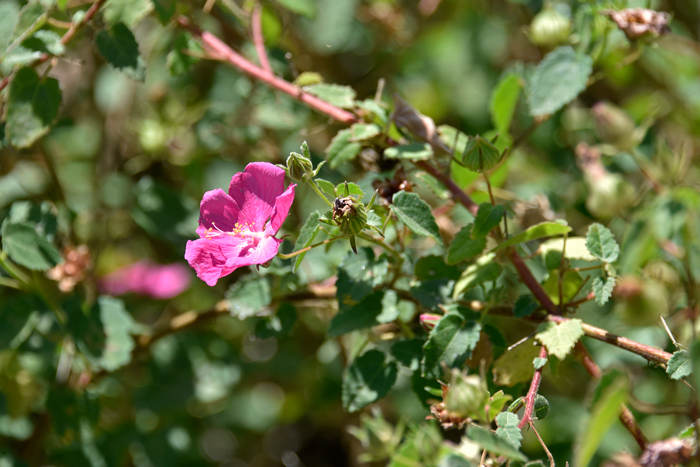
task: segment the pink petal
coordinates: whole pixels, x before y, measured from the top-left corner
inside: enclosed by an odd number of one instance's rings
[[[200,211],[199,226],[196,230],[200,237],[204,237],[208,228],[219,229],[228,232],[233,231],[237,222],[241,216],[241,210],[235,200],[233,199],[221,189],[215,189],[205,193],[200,204]]]
[[[270,236],[260,240],[257,246],[242,250],[238,256],[229,258],[228,267],[232,267],[234,269],[245,266],[249,266],[255,264],[262,264],[274,258],[277,254],[279,247],[283,240]]]
[[[177,263],[166,265],[152,265],[140,288],[141,293],[158,299],[167,299],[175,297],[188,288],[190,281],[190,273],[185,265]]]
[[[272,164],[264,162],[255,162],[247,165],[244,172],[238,173],[233,176],[229,188],[229,194],[241,209],[241,222],[248,223],[250,230],[261,232],[272,213],[277,197],[284,193],[284,170]]]
[[[231,258],[238,257],[242,249],[248,245],[248,241],[235,237],[224,236],[211,239],[202,238],[192,241],[188,241],[186,247],[185,258],[193,269],[194,268],[199,278],[204,281],[210,286],[214,286],[220,278],[229,274],[238,267],[231,267],[227,265],[227,261]]]
[[[275,235],[279,230],[284,221],[287,217],[295,196],[295,184],[291,184],[285,192],[276,199],[270,222],[264,232],[269,235]]]

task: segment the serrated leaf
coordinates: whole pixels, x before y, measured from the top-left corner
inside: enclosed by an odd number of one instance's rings
[[[534,311],[539,307],[539,303],[536,300],[532,295],[522,295],[515,302],[513,311],[514,317],[519,318],[527,317],[531,316]]]
[[[500,251],[511,246],[521,243],[547,237],[565,234],[571,231],[571,227],[557,222],[544,222],[530,227],[525,231],[506,240],[493,249],[492,252]]]
[[[400,191],[393,195],[391,208],[401,222],[417,235],[429,236],[433,238],[442,246],[442,240],[438,227],[432,214],[430,206],[415,193],[411,193],[404,191]]]
[[[389,391],[396,381],[398,370],[395,362],[385,362],[385,356],[381,351],[374,349],[366,352],[352,362],[343,375],[342,394],[342,400],[343,408],[349,412],[354,412],[386,396]]]
[[[232,315],[242,320],[255,315],[263,308],[268,306],[272,301],[270,284],[266,276],[256,276],[250,275],[235,282],[227,292],[226,295],[228,308]]]
[[[320,226],[319,219],[320,215],[317,211],[313,211],[309,216],[301,229],[294,246],[293,252],[301,250],[310,246],[312,243],[316,235],[320,230]],[[294,257],[293,272],[296,272],[300,265],[306,253],[302,253]]]
[[[498,414],[495,418],[496,423],[498,427],[514,426],[518,425],[520,420],[517,414],[509,412],[503,412]]]
[[[430,144],[426,143],[413,143],[408,145],[394,146],[390,147],[384,150],[384,157],[388,159],[398,159],[415,161],[422,160],[428,160],[434,157],[434,153]]]
[[[471,236],[472,224],[466,226],[455,236],[450,245],[447,256],[447,264],[452,265],[464,261],[470,260],[477,256],[482,252],[486,245],[486,238],[472,239]]]
[[[57,117],[61,99],[61,93],[58,81],[52,78],[46,78],[40,79],[36,71],[30,68],[22,68],[16,72],[10,87],[7,108],[6,132],[10,143],[17,148],[25,148],[31,146],[35,141],[48,132]]]
[[[673,353],[672,357],[668,360],[666,371],[669,377],[674,380],[679,380],[692,374],[693,369],[689,351],[684,350],[680,350]]]
[[[479,426],[470,426],[465,435],[471,440],[478,444],[482,448],[491,453],[504,456],[510,459],[523,462],[528,460],[524,455],[508,441],[498,436],[494,433],[486,429]]]
[[[19,4],[14,0],[7,0],[0,3],[0,58],[4,53],[10,42],[13,30],[17,22],[19,16],[20,8]]]
[[[481,257],[473,264],[466,268],[454,286],[453,295],[453,299],[455,300],[466,291],[479,285],[485,282],[494,281],[499,278],[503,269],[501,265],[495,261],[495,254],[491,253]]]
[[[441,375],[443,363],[450,367],[459,367],[466,359],[471,357],[472,352],[479,340],[481,328],[480,323],[466,320],[458,314],[448,314],[438,321],[437,325],[430,333],[424,347],[424,357],[421,363],[422,377],[438,379]]]
[[[391,347],[391,355],[402,365],[414,371],[420,367],[420,362],[423,356],[423,349],[424,341],[421,339],[407,339],[395,342]]]
[[[549,53],[537,66],[529,81],[527,89],[528,93],[527,99],[530,109],[530,114],[535,117],[554,113],[577,97],[586,87],[587,81],[592,71],[593,60],[589,56],[576,53],[571,46],[562,46]]]
[[[345,129],[339,131],[331,141],[331,143],[326,150],[327,159],[329,163],[330,168],[334,169],[342,164],[350,161],[358,155],[362,147],[360,143],[354,142],[351,141],[352,133],[350,129]]]
[[[59,264],[62,260],[60,253],[56,247],[43,236],[37,232],[35,228],[31,225],[23,223],[4,222],[2,228],[2,248],[9,256],[16,263],[33,270],[45,271]]]
[[[383,309],[382,305],[383,291],[376,291],[366,296],[359,302],[351,306],[346,306],[342,308],[340,312],[331,319],[329,328],[327,333],[329,337],[336,337],[355,330],[367,328],[380,324],[379,317],[382,313]]]
[[[38,30],[33,35],[22,42],[22,47],[33,51],[50,54],[55,56],[59,56],[65,54],[65,47],[61,42],[61,36],[54,32],[49,30]]]
[[[132,351],[135,345],[131,334],[134,329],[135,324],[131,316],[126,310],[122,301],[113,297],[105,296],[100,296],[97,303],[93,309],[92,313],[99,313],[104,331],[106,336],[104,351],[100,360],[100,366],[106,370],[111,372],[127,364],[131,361]]]
[[[326,180],[318,178],[317,178],[313,181],[315,181],[320,190],[324,193],[328,194],[334,198],[336,197],[335,190],[335,186],[334,184]]]
[[[336,186],[337,193],[340,197],[353,196],[361,200],[364,195],[364,193],[360,187],[356,183],[350,182],[346,183],[341,183]],[[347,195],[346,192],[346,185],[347,187]]]
[[[546,364],[548,360],[547,358],[542,358],[538,357],[533,360],[533,365],[536,371],[542,368],[546,365]]]
[[[502,78],[496,86],[492,94],[490,104],[491,119],[498,132],[504,134],[509,133],[510,127],[520,94],[522,87],[520,77],[514,73],[509,73]]]
[[[355,91],[351,87],[334,84],[324,83],[319,83],[303,87],[303,90],[335,106],[346,109],[350,109],[354,107],[354,102],[356,95]]]
[[[611,231],[607,228],[600,224],[597,223],[590,225],[586,239],[586,246],[589,252],[600,261],[608,263],[612,263],[616,261],[619,256],[620,248]]]
[[[532,342],[525,342],[506,352],[494,362],[493,369],[494,383],[499,386],[507,386],[511,387],[518,383],[528,381],[532,378],[535,370],[532,364],[534,358],[538,357],[540,350],[539,346],[532,345]]]
[[[122,71],[128,76],[138,81],[144,81],[146,74],[146,66],[144,61],[139,52],[138,45],[134,36],[127,26],[122,23],[116,23],[108,30],[100,30],[95,37],[95,44],[101,55],[111,64],[116,68]]]
[[[154,6],[151,0],[107,0],[104,9],[104,18],[108,25],[112,26],[118,23],[124,23],[127,27],[132,28],[146,16],[150,13]]]
[[[491,231],[494,228],[502,221],[505,210],[504,206],[500,205],[494,206],[489,203],[482,203],[479,207],[476,217],[474,221],[474,225],[472,233],[472,237],[475,239],[485,238]]]
[[[27,2],[21,9],[15,23],[10,42],[11,43],[26,33],[30,28],[34,31],[42,27],[44,23],[46,16],[44,16],[44,20],[41,19],[45,12],[44,6],[39,2]]]
[[[338,305],[341,312],[347,310],[352,309],[374,290],[374,288],[382,283],[387,273],[388,269],[387,262],[383,259],[377,260],[372,249],[367,247],[359,248],[357,254],[351,252],[346,256],[338,267],[338,278],[336,282]]]
[[[256,325],[255,330],[255,337],[262,339],[266,339],[272,337],[279,337],[286,336],[290,332],[297,320],[297,315],[296,308],[288,302],[283,302],[274,315],[262,318]]]
[[[604,279],[600,277],[594,278],[592,285],[592,290],[595,295],[595,300],[598,305],[603,306],[609,300],[612,295],[613,290],[615,286],[616,278],[610,276]]]
[[[357,142],[358,141],[365,141],[373,138],[381,133],[381,128],[376,124],[372,124],[356,123],[351,126],[351,141]]]
[[[496,428],[496,435],[500,438],[508,442],[512,446],[516,449],[520,449],[521,446],[522,436],[521,430],[516,426],[508,425],[510,426]]]
[[[562,361],[573,348],[576,343],[584,334],[581,320],[577,319],[572,319],[558,324],[551,322],[543,323],[538,328],[536,339],[545,346],[549,354],[553,355]]]
[[[574,465],[582,467],[587,467],[601,444],[607,432],[617,419],[622,405],[626,400],[628,389],[628,383],[625,377],[618,379],[605,390],[602,397],[591,409],[591,416],[585,429],[581,431],[582,436],[580,441],[576,446],[574,452]]]

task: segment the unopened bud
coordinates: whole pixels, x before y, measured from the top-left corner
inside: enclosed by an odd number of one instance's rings
[[[476,375],[466,375],[454,369],[452,375],[452,380],[444,400],[446,410],[452,414],[477,420],[483,418],[484,414],[484,409],[490,398],[489,393],[480,377]]]
[[[303,176],[313,172],[313,164],[309,159],[297,153],[291,152],[286,162],[286,166],[288,175],[293,181],[302,182],[306,181]]]
[[[599,102],[593,106],[592,110],[594,125],[597,133],[599,137],[603,142],[613,146],[621,151],[627,151],[633,149],[637,143],[635,135],[635,123],[626,112],[607,102]]]
[[[528,37],[532,43],[539,46],[549,48],[553,48],[566,42],[570,35],[571,31],[571,21],[566,17],[553,8],[547,7],[535,16],[530,25]]]
[[[428,313],[420,314],[419,321],[422,327],[428,331],[434,329],[441,317],[440,315]]]

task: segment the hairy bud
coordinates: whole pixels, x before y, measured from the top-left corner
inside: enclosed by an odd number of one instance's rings
[[[539,46],[549,48],[553,48],[566,42],[570,35],[571,31],[571,21],[566,17],[553,8],[547,7],[535,16],[529,27],[528,36],[531,42]]]

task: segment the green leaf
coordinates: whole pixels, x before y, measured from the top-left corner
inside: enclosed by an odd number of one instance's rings
[[[522,436],[521,430],[518,428],[519,418],[516,414],[508,412],[501,412],[496,417],[496,421],[498,428],[496,431],[496,435],[509,443],[516,449],[520,449],[521,446]]]
[[[571,231],[571,227],[557,222],[545,222],[543,223],[537,224],[529,228],[525,231],[504,241],[491,251],[493,252],[500,251],[511,246],[521,243],[551,236],[565,234]]]
[[[31,295],[18,295],[20,296],[5,297],[0,304],[0,348],[5,349],[15,349],[21,345],[32,333],[42,314],[46,308],[39,299]]]
[[[61,36],[54,32],[49,30],[39,30],[22,42],[22,47],[33,51],[50,54],[55,56],[59,56],[65,54],[65,47],[61,42]]]
[[[527,99],[530,109],[530,114],[535,117],[554,113],[577,97],[579,93],[586,88],[587,81],[592,71],[593,60],[589,56],[582,54],[577,54],[571,46],[562,46],[549,53],[537,66],[529,81],[527,89],[528,93]]]
[[[534,311],[539,307],[539,302],[531,295],[522,295],[515,301],[513,313],[515,318],[520,318],[527,317],[531,316]]]
[[[479,255],[484,249],[486,245],[486,238],[471,239],[472,223],[466,226],[455,236],[450,245],[447,256],[447,264],[452,265],[464,261],[470,260]]]
[[[465,149],[462,155],[462,163],[470,170],[477,172],[481,172],[492,169],[500,162],[505,154],[497,149],[492,142],[478,135],[470,138],[466,145]]]
[[[351,126],[351,141],[355,142],[360,141],[364,141],[369,140],[377,136],[381,133],[381,127],[376,124],[370,124],[356,123]]]
[[[675,380],[679,380],[692,374],[693,368],[689,352],[685,350],[680,350],[673,353],[667,364],[666,372],[671,379]]]
[[[307,17],[312,19],[316,14],[317,9],[314,0],[274,0],[279,4],[290,11]]]
[[[434,153],[432,147],[427,143],[412,143],[412,144],[397,146],[393,146],[385,149],[383,154],[386,159],[399,159],[415,161],[422,160],[428,160],[434,157]]]
[[[345,182],[337,185],[336,188],[338,195],[342,197],[353,196],[361,200],[364,195],[364,193],[360,187],[355,183],[351,182],[347,182],[347,185]],[[348,190],[347,195],[345,190],[346,186]]]
[[[351,129],[345,129],[339,131],[331,141],[331,143],[326,150],[327,159],[329,163],[330,168],[334,169],[341,165],[354,159],[359,153],[362,148],[361,144],[356,142],[351,142],[352,134]]]
[[[374,288],[382,283],[387,273],[388,269],[387,262],[383,259],[377,260],[372,249],[368,247],[358,248],[357,255],[351,252],[346,256],[338,267],[338,278],[336,282],[338,304],[341,312],[347,310],[352,309],[374,290]]]
[[[390,351],[392,356],[402,365],[414,371],[420,367],[420,362],[423,356],[423,349],[424,341],[421,339],[409,339],[397,341],[393,344]]]
[[[470,426],[465,435],[471,440],[478,444],[482,448],[491,453],[504,456],[510,459],[524,462],[528,459],[516,448],[508,441],[498,436],[491,431],[479,426]]]
[[[256,338],[266,339],[272,337],[282,337],[288,335],[297,320],[297,315],[296,308],[288,302],[283,302],[280,306],[275,314],[271,316],[265,317],[256,323],[255,332]]]
[[[37,232],[48,240],[53,242],[57,227],[57,219],[54,213],[51,203],[44,201],[40,206],[30,201],[16,201],[11,207],[5,222],[22,223],[32,226]]]
[[[40,79],[36,72],[30,68],[23,68],[16,72],[10,87],[7,108],[7,121],[6,130],[10,143],[17,148],[25,148],[31,146],[35,141],[48,132],[51,126],[56,119],[61,101],[61,93],[58,81],[52,78],[46,78]]]
[[[519,425],[519,417],[515,413],[507,412],[503,412],[498,414],[495,418],[496,423],[498,427],[515,426]]]
[[[477,286],[485,282],[494,281],[500,277],[503,267],[495,261],[495,254],[491,253],[481,257],[473,264],[466,268],[455,285],[453,292],[453,299],[457,299],[461,295],[468,290]]]
[[[438,227],[432,214],[430,206],[415,193],[411,193],[404,191],[400,191],[394,195],[392,201],[392,209],[402,223],[407,226],[410,230],[419,235],[428,236],[432,237],[442,246],[442,240]]]
[[[534,413],[535,417],[539,420],[543,420],[548,416],[550,407],[548,400],[540,394],[538,394],[535,400]]]
[[[352,109],[354,106],[354,102],[356,95],[355,91],[351,87],[325,83],[319,83],[303,87],[303,90],[335,106],[346,109]]]
[[[566,237],[566,248],[565,255],[566,259],[575,260],[581,260],[591,262],[598,261],[586,248],[586,237]],[[560,263],[562,250],[564,249],[564,238],[555,238],[543,242],[538,248],[537,253],[542,255],[545,259],[545,263],[556,265],[550,269],[558,268]]]
[[[135,324],[130,314],[125,309],[122,300],[107,296],[100,296],[96,304],[93,308],[92,314],[99,314],[106,337],[103,353],[99,362],[101,367],[110,372],[115,370],[127,364],[131,361],[132,351],[135,345],[131,334],[135,327]]]
[[[191,69],[193,65],[199,62],[200,58],[192,55],[186,52],[202,52],[203,50],[199,43],[192,38],[189,34],[179,34],[175,39],[173,43],[172,49],[167,56],[166,61],[170,74],[174,76],[180,76],[186,73]]]
[[[384,291],[376,291],[366,296],[358,303],[354,305],[343,309],[331,319],[329,328],[327,333],[329,337],[334,337],[342,335],[355,330],[371,327],[380,323],[379,318],[383,310],[382,303],[382,299],[384,295]]]
[[[584,282],[583,278],[579,272],[574,270],[567,270],[561,278],[561,289],[563,302],[566,303],[574,299],[575,294],[581,289]],[[556,304],[559,304],[560,280],[559,270],[556,269],[551,271],[548,278],[542,285],[543,288],[552,301]]]
[[[597,223],[590,225],[586,239],[586,246],[589,252],[600,261],[608,263],[612,263],[616,261],[619,256],[620,248],[611,231],[607,228],[600,224]]]
[[[466,359],[471,357],[472,352],[479,340],[481,328],[480,323],[473,321],[467,321],[459,315],[450,313],[439,320],[437,325],[430,333],[424,347],[424,357],[421,364],[422,377],[438,379],[441,375],[443,363],[450,367],[460,367]]]
[[[533,360],[533,365],[536,371],[537,370],[538,370],[545,366],[548,360],[547,358],[542,358],[538,357]]]
[[[10,43],[11,37],[19,16],[20,8],[18,2],[11,0],[7,0],[0,2],[0,56],[1,58]]]
[[[118,23],[124,23],[127,27],[132,28],[146,16],[150,13],[154,6],[151,0],[107,0],[104,8],[104,12],[103,16],[107,24],[111,27]]]
[[[581,320],[577,319],[572,319],[559,324],[551,322],[547,322],[540,325],[535,338],[546,347],[548,352],[561,360],[565,358],[573,348],[576,343],[584,334]]]
[[[320,214],[316,211],[311,213],[302,227],[295,243],[293,252],[301,250],[310,246],[312,243],[316,235],[320,230],[320,225],[319,220]],[[302,253],[293,258],[293,272],[296,272],[300,265],[306,253]]]
[[[574,461],[573,465],[580,467],[587,467],[601,444],[607,432],[618,418],[622,404],[624,404],[627,396],[628,388],[628,382],[626,378],[622,377],[617,380],[605,390],[602,397],[591,409],[591,416],[585,429],[581,431],[582,436],[574,451]]]
[[[520,94],[522,87],[520,77],[514,73],[509,73],[502,78],[496,86],[491,96],[490,107],[491,117],[497,132],[504,134],[509,133],[510,127]]]
[[[170,21],[175,13],[175,4],[174,0],[151,0],[153,4],[159,20],[163,25],[167,25]]]
[[[128,76],[138,81],[144,81],[146,74],[145,63],[139,52],[138,45],[133,34],[125,24],[121,23],[116,23],[108,30],[100,30],[95,37],[95,44],[101,55],[116,68],[122,71]]]
[[[28,2],[20,10],[10,41],[10,44],[27,32],[30,28],[34,31],[42,27],[45,21],[46,15],[42,21],[41,19],[45,12],[44,6],[39,2]]]
[[[494,362],[492,370],[494,377],[494,383],[499,386],[507,386],[511,387],[518,383],[528,381],[532,378],[535,370],[532,364],[533,360],[539,356],[540,351],[540,347],[529,342],[525,342],[506,352]]]
[[[417,261],[416,261],[414,269],[416,278],[421,281],[428,281],[440,279],[446,279],[455,280],[459,278],[461,274],[461,270],[457,266],[447,265],[441,256],[434,255],[430,255],[421,258]]]
[[[59,264],[62,260],[60,253],[57,248],[42,235],[38,233],[32,225],[23,223],[4,222],[2,228],[2,248],[9,256],[16,263],[33,270],[45,271]]]
[[[503,218],[503,215],[505,211],[505,207],[501,205],[494,206],[489,203],[482,203],[479,207],[474,223],[474,229],[473,227],[472,237],[476,239],[485,238],[491,231],[494,228],[500,223]]]
[[[315,181],[320,190],[324,193],[328,194],[334,198],[336,197],[335,190],[335,186],[330,182],[326,180],[318,178],[316,178]]]
[[[232,315],[242,320],[255,315],[263,308],[268,306],[271,302],[271,288],[267,276],[260,276],[251,275],[240,279],[232,285],[226,294],[228,308]]]
[[[366,352],[352,362],[343,375],[342,394],[342,400],[343,408],[349,412],[354,412],[386,396],[389,391],[396,381],[398,370],[395,362],[385,362],[385,356],[381,351],[374,349]]]
[[[616,277],[609,276],[604,279],[600,277],[594,278],[592,285],[592,290],[595,295],[595,300],[598,305],[602,306],[607,303],[611,296],[616,282]]]

